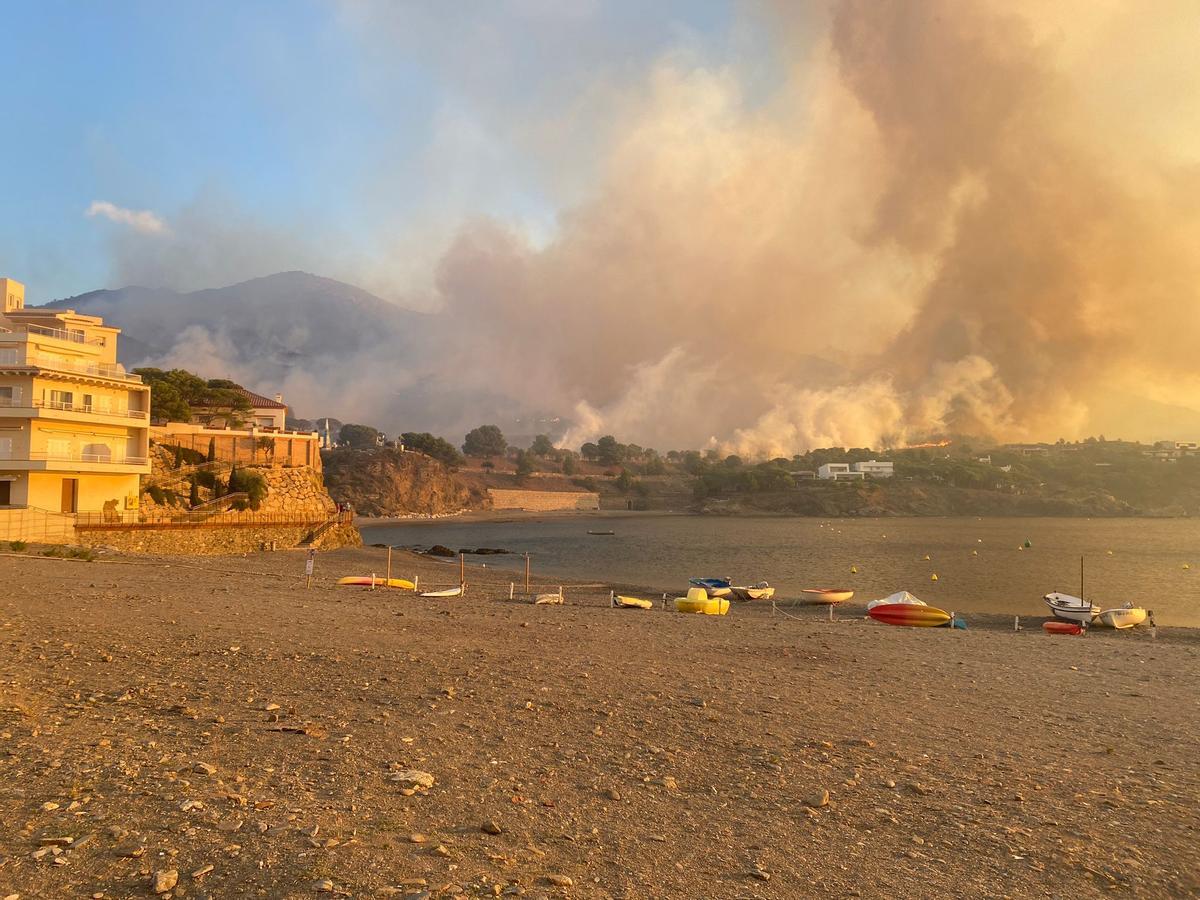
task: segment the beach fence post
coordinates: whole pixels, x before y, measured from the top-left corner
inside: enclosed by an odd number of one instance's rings
[[[305,567],[306,589],[310,589],[311,587],[315,558],[315,548],[309,548],[306,559]]]
[[[414,576],[413,582],[414,586],[414,591],[419,591],[419,581],[420,577],[419,574]]]
[[[465,555],[460,552],[460,592],[465,586]]]
[[[386,581],[390,584],[392,572],[392,547],[389,545],[387,549],[386,576]]]
[[[526,594],[530,594],[530,555],[528,551],[524,554],[525,558],[525,588]]]
[[[510,590],[509,597],[510,601],[515,600],[515,582],[510,582]]]
[[[834,622],[834,605],[830,604],[828,607],[828,617],[830,622]]]
[[[372,571],[371,576],[371,583],[370,590],[374,592],[376,584],[376,573]]]

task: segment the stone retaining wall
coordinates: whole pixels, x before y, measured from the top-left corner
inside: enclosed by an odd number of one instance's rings
[[[162,555],[217,555],[255,552],[270,548],[273,542],[278,549],[294,548],[312,532],[315,526],[309,525],[286,526],[245,524],[220,526],[200,525],[167,525],[150,528],[137,527],[91,528],[77,530],[77,541],[84,546],[112,548],[123,552]],[[341,525],[324,532],[315,544],[321,549],[334,549],[341,546],[361,546],[361,536],[353,525]]]
[[[488,493],[491,498],[494,509],[518,509],[536,511],[569,510],[598,510],[600,504],[598,492],[512,490],[489,488]]]

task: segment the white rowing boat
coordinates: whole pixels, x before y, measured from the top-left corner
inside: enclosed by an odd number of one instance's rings
[[[1099,607],[1078,597],[1058,592],[1051,592],[1043,597],[1044,601],[1056,617],[1088,625],[1101,611]]]

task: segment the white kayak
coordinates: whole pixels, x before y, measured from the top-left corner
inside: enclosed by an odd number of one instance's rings
[[[907,591],[899,591],[887,597],[870,601],[866,608],[870,610],[879,606],[896,604],[900,604],[920,606],[926,606],[926,603]]]
[[[1044,601],[1056,617],[1067,620],[1081,623],[1087,625],[1101,612],[1100,608],[1078,597],[1058,592],[1052,592],[1044,596]]]
[[[461,596],[464,592],[465,586],[461,586],[443,590],[420,592],[419,596],[425,598],[448,598]]]
[[[1145,608],[1137,607],[1127,604],[1126,606],[1100,611],[1098,618],[1100,624],[1117,629],[1131,628],[1141,624],[1148,618],[1148,612]]]

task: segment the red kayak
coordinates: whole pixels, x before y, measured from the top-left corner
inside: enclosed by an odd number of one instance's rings
[[[1082,625],[1078,623],[1064,621],[1050,620],[1043,623],[1043,629],[1050,634],[1078,635],[1083,633],[1084,629]]]
[[[950,625],[952,620],[950,613],[934,607],[897,603],[877,605],[868,611],[868,615],[875,620],[892,625],[912,627],[938,627]]]

